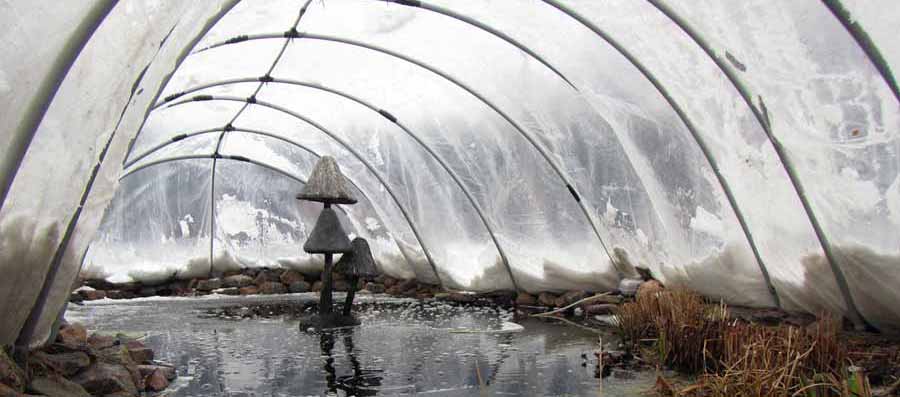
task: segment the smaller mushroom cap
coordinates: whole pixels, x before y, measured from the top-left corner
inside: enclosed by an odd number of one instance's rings
[[[357,237],[351,242],[352,248],[352,252],[348,254],[344,254],[335,266],[334,271],[340,273],[351,276],[364,277],[373,277],[379,275],[369,245],[365,239]]]
[[[311,201],[336,204],[355,204],[357,201],[350,192],[348,188],[348,182],[345,177],[341,172],[337,162],[330,156],[322,156],[316,164],[306,184],[301,192],[297,195],[297,199]]]
[[[325,208],[320,214],[312,231],[303,248],[305,252],[313,254],[342,253],[350,253],[352,249],[349,239],[341,224],[335,211],[331,208]]]

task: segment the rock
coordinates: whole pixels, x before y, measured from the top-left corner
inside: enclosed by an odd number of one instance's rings
[[[530,294],[524,292],[520,292],[517,296],[515,302],[517,305],[532,306],[537,305],[538,301],[536,297]]]
[[[313,283],[312,287],[312,291],[314,292],[318,292],[322,290],[323,283],[321,281],[317,281]]]
[[[388,276],[385,276],[382,282],[381,282],[386,288],[390,288],[397,284],[398,280]]]
[[[28,386],[28,391],[49,397],[90,397],[90,395],[82,386],[63,377],[57,374],[50,374],[45,376],[34,378]]]
[[[455,302],[466,303],[470,303],[476,301],[476,294],[470,294],[455,292],[450,292],[447,298],[448,299]]]
[[[282,294],[288,292],[284,285],[279,282],[263,282],[259,287],[259,293],[264,294]]]
[[[429,299],[434,297],[432,293],[428,292],[416,292],[415,297],[416,299],[423,300]]]
[[[6,354],[5,349],[0,348],[0,385],[5,384],[11,388],[18,391],[24,390],[26,382],[25,372]]]
[[[84,346],[87,341],[87,331],[85,327],[78,323],[73,323],[60,328],[57,337],[57,341],[60,343],[69,347],[75,347]]]
[[[99,350],[111,347],[120,343],[116,338],[112,336],[95,333],[88,338],[87,343],[93,348]]]
[[[350,290],[350,283],[345,280],[338,280],[334,281],[334,291],[342,292],[346,292]]]
[[[290,284],[288,290],[292,293],[299,293],[310,292],[311,286],[307,281],[299,280],[301,281],[296,281]]]
[[[618,306],[613,304],[590,304],[583,307],[584,312],[588,315],[605,315],[614,314],[618,308]]]
[[[122,366],[130,375],[133,383],[138,389],[144,389],[143,378],[141,376],[137,365],[133,360],[128,349],[122,345],[118,345],[99,351],[97,357],[99,362],[104,362],[109,364]]]
[[[253,283],[254,279],[246,275],[240,274],[227,277],[223,279],[223,287],[230,288],[240,288],[249,286]]]
[[[141,288],[140,288],[138,292],[137,293],[138,296],[142,297],[146,297],[155,296],[157,293],[157,288],[152,286],[145,286]]]
[[[239,294],[242,295],[254,295],[259,293],[258,287],[254,286],[247,286],[239,288]]]
[[[633,279],[625,278],[620,280],[618,288],[621,294],[628,297],[635,296],[638,289],[643,282],[642,280],[638,279]]]
[[[165,365],[159,365],[155,364],[151,365],[140,365],[138,366],[141,376],[146,377],[150,375],[155,371],[159,371],[163,374],[166,379],[170,381],[175,379],[177,375],[175,368],[171,366]]]
[[[365,290],[369,291],[373,293],[384,293],[385,291],[385,286],[382,284],[371,282],[365,284]]]
[[[137,295],[130,291],[124,290],[110,290],[106,292],[106,296],[111,299],[133,299]]]
[[[80,303],[84,301],[84,297],[78,293],[74,292],[70,294],[69,298],[69,302],[78,303]],[[1,397],[3,395],[1,394],[0,394]]]
[[[240,295],[240,289],[235,287],[231,287],[229,288],[222,288],[214,290],[212,292],[217,294],[226,295]]]
[[[2,383],[0,383],[0,397],[22,397],[26,395],[24,395],[18,391]]]
[[[42,363],[47,367],[52,369],[61,374],[68,377],[73,375],[85,368],[89,366],[91,362],[89,357],[86,353],[79,351],[66,353],[50,354],[40,351],[31,355],[34,359]]]
[[[644,281],[637,289],[636,295],[638,299],[650,297],[655,296],[660,292],[664,290],[663,285],[659,281],[655,280]]]
[[[564,307],[572,304],[584,298],[588,297],[588,293],[584,291],[569,291],[562,295],[557,298],[555,302],[556,306],[560,307]]]
[[[110,363],[99,361],[84,371],[75,376],[72,380],[82,386],[85,390],[93,395],[106,395],[119,392],[124,392],[130,395],[138,395],[138,388],[135,384],[131,374],[123,365],[110,364]]]
[[[158,369],[145,378],[146,389],[152,391],[158,392],[166,389],[169,385],[169,381],[166,377],[162,370]]]
[[[295,270],[288,270],[281,274],[280,278],[280,282],[286,285],[291,285],[297,282],[304,282],[305,280],[304,276],[299,272]]]
[[[551,307],[555,306],[556,302],[557,296],[549,292],[543,292],[539,294],[538,299],[539,304],[544,306]]]
[[[280,283],[281,282],[279,274],[271,270],[267,269],[262,269],[257,275],[253,281],[253,284],[260,287],[265,283],[272,282],[276,282]]]
[[[417,288],[417,281],[414,279],[409,279],[407,280],[403,280],[396,284],[396,286],[401,292],[405,292],[411,289],[413,289]]]
[[[387,288],[386,293],[386,294],[394,296],[403,294],[402,293],[402,292],[397,285]]]
[[[116,287],[113,283],[109,282],[104,279],[90,279],[84,281],[84,285],[91,288],[98,290],[107,290],[116,289]]]
[[[131,359],[136,363],[142,363],[151,362],[154,358],[154,353],[152,349],[145,347],[133,348],[129,347],[128,350],[130,354]]]
[[[212,278],[205,280],[200,280],[197,282],[196,289],[200,291],[209,292],[223,287],[223,280],[216,278]]]
[[[303,273],[304,275],[305,281],[306,281],[312,284],[313,283],[320,280],[321,278],[321,272],[317,273]]]
[[[106,298],[106,291],[102,290],[82,290],[78,292],[86,301],[98,300]]]
[[[242,274],[242,270],[229,270],[222,273],[223,278],[226,278],[237,275],[241,275]]]

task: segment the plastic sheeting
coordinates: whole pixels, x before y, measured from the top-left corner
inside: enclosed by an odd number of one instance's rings
[[[233,2],[164,4],[133,0],[118,3],[96,32],[70,72],[36,134],[2,209],[3,263],[12,275],[0,312],[13,313],[0,341],[8,345],[18,332],[97,163],[103,161],[74,230],[42,321],[44,332],[62,303],[107,205],[106,218],[85,262],[87,270],[113,277],[156,277],[161,273],[233,266],[317,266],[298,249],[316,212],[297,203],[292,195],[318,155],[333,155],[365,199],[346,209],[345,227],[372,240],[381,270],[398,277],[415,277],[456,289],[607,290],[642,265],[667,284],[681,284],[737,305],[775,306],[761,269],[765,269],[783,308],[849,313],[832,265],[846,278],[852,300],[866,322],[886,330],[900,325],[896,291],[900,203],[898,141],[900,98],[888,72],[900,64],[900,47],[893,38],[900,23],[900,9],[889,1],[701,2],[630,1],[426,2],[420,7],[371,0],[312,2],[298,23],[298,38],[284,39],[306,1],[242,2],[212,25]],[[88,7],[21,7],[16,3],[5,6],[2,48],[39,66],[26,68],[9,57],[0,66],[3,121],[25,112],[28,81],[48,75],[42,65],[65,46],[66,27],[85,17]],[[883,63],[843,25],[832,9],[844,9],[868,35]],[[60,30],[47,41],[33,41],[38,22]],[[216,154],[249,158],[250,162],[208,159]],[[195,50],[165,83],[186,50]],[[272,66],[273,83],[256,83]],[[830,264],[822,242],[835,254]],[[167,101],[147,114],[152,102]]]

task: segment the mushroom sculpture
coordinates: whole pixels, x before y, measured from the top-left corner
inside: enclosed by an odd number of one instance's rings
[[[319,310],[318,316],[312,320],[313,324],[320,329],[329,326],[341,325],[345,322],[333,315],[333,280],[332,276],[333,266],[333,255],[338,253],[345,254],[352,251],[349,239],[341,224],[335,211],[331,208],[331,204],[354,204],[358,201],[349,193],[346,180],[335,161],[331,156],[322,156],[316,164],[303,190],[296,197],[300,200],[321,202],[324,206],[309,237],[303,247],[304,251],[311,254],[324,254],[325,258],[322,276],[322,289],[320,293]]]
[[[353,302],[357,288],[360,279],[377,276],[378,274],[372,254],[367,240],[357,237],[351,242],[352,250],[350,253],[344,254],[334,267],[334,272],[340,273],[345,275],[349,281],[350,287],[347,293],[345,302],[342,313],[345,316],[350,316]]]

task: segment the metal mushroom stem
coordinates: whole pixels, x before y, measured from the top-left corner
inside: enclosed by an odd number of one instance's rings
[[[332,267],[334,253],[348,254],[352,251],[350,242],[334,210],[330,208],[332,204],[354,204],[358,201],[350,194],[347,182],[334,159],[329,156],[323,156],[317,162],[307,183],[301,193],[296,196],[300,200],[322,202],[324,206],[308,239],[303,247],[304,251],[311,254],[325,254],[325,264],[322,275],[322,289],[320,293],[319,315],[328,315],[332,313],[333,301],[332,294],[333,288]]]
[[[357,237],[351,242],[352,250],[350,253],[344,254],[334,267],[334,271],[346,275],[350,284],[350,288],[347,294],[342,314],[348,316],[351,314],[352,305],[360,278],[373,277],[378,275],[374,260],[368,243],[365,239]]]

